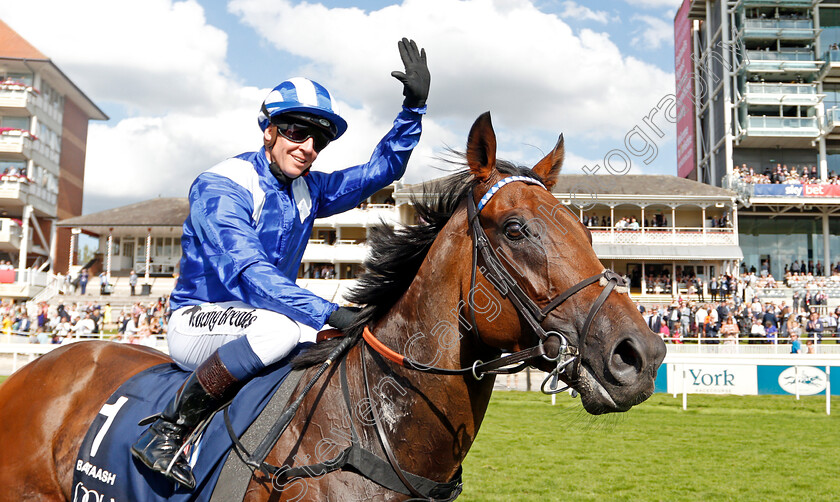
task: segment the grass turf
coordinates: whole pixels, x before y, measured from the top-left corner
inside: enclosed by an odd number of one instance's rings
[[[458,501],[600,501],[607,500],[648,501],[787,500],[808,501],[837,500],[840,495],[840,478],[837,474],[840,442],[840,417],[825,415],[825,396],[807,396],[798,401],[792,396],[688,396],[688,411],[681,410],[681,398],[661,393],[625,414],[589,417],[578,402],[562,394],[553,407],[549,397],[537,393],[499,392],[494,395],[476,441],[464,464],[464,492]]]

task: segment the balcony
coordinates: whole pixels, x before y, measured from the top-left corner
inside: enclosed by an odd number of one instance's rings
[[[21,207],[27,204],[31,204],[38,214],[45,214],[54,217],[56,213],[57,193],[33,182],[33,181],[23,176],[14,176],[2,175],[0,178],[0,204],[7,208]]]
[[[22,242],[22,229],[18,223],[14,220],[9,218],[0,218],[0,250],[10,252],[19,250]]]
[[[826,96],[822,94],[817,94],[817,88],[815,84],[791,84],[769,83],[746,83],[746,91],[743,99],[749,104],[762,105],[796,105],[815,106]]]
[[[814,29],[813,21],[809,19],[746,19],[740,35],[745,39],[760,40],[779,40],[808,41],[814,39],[820,30]]]
[[[353,240],[338,240],[333,244],[329,244],[322,239],[309,239],[302,261],[305,263],[363,263],[368,251],[368,246],[364,243],[358,243]]]
[[[30,157],[33,145],[33,141],[38,139],[28,131],[18,129],[6,128],[0,128],[0,153],[12,154],[15,160],[24,160]]]
[[[605,227],[590,227],[594,244],[662,245],[709,246],[737,245],[737,238],[732,228],[718,228],[684,227],[647,229],[635,231],[609,229]]]
[[[798,74],[813,74],[819,72],[823,66],[822,62],[816,59],[812,51],[806,50],[767,51],[755,50],[747,50],[743,68],[749,73],[773,73],[788,74],[792,80]]]
[[[738,125],[738,145],[743,147],[766,148],[784,147],[795,148],[810,148],[812,144],[822,134],[816,117],[790,117],[768,116],[747,116],[745,121]]]
[[[738,4],[747,7],[766,7],[805,8],[812,8],[818,0],[741,0]]]
[[[823,58],[825,62],[820,73],[819,78],[823,83],[840,83],[840,50],[827,50],[824,54]]]
[[[825,111],[825,128],[826,134],[840,134],[840,109],[836,106]]]
[[[315,225],[317,227],[331,227],[333,228],[345,226],[352,227],[370,227],[379,224],[383,219],[386,223],[395,224],[399,224],[399,213],[393,205],[387,204],[368,204],[364,209],[358,208],[342,213],[325,218],[317,219]]]
[[[36,106],[40,103],[40,96],[36,90],[30,86],[19,83],[5,81],[7,82],[0,82],[0,113],[9,113],[12,115],[34,115]]]

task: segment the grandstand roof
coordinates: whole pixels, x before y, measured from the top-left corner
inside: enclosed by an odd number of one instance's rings
[[[189,211],[189,203],[187,198],[156,198],[120,207],[67,219],[58,222],[57,226],[88,229],[95,233],[101,233],[103,228],[120,227],[180,227],[184,222]]]
[[[679,198],[722,200],[735,200],[736,192],[675,176],[667,175],[639,175],[635,174],[611,175],[561,174],[552,190],[556,195],[575,194],[579,197],[595,193],[598,199],[634,199],[667,200]],[[423,192],[424,182],[415,184],[405,184],[398,188],[399,192],[406,194]]]

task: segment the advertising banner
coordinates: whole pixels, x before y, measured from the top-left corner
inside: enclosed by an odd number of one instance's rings
[[[683,365],[668,365],[673,366],[672,370],[668,371],[667,388],[668,393],[683,393],[684,379],[686,392],[690,394],[723,394],[754,395],[758,393],[758,387],[756,366],[742,365],[722,365],[687,364]]]
[[[829,383],[832,395],[840,395],[840,368],[833,368],[829,379],[824,366],[790,366],[731,364],[682,364],[671,363],[660,366],[655,383],[655,392],[660,393],[680,394],[684,391],[689,394],[773,395],[824,395]]]
[[[806,197],[840,197],[840,185],[826,184],[807,184],[803,186],[803,195]]]
[[[675,47],[675,64],[677,125],[677,160],[678,176],[686,178],[696,166],[695,145],[695,109],[692,46],[692,22],[688,17],[691,0],[684,0],[675,18],[674,25]]]
[[[755,184],[753,190],[753,196],[758,197],[840,197],[840,185],[828,184]]]

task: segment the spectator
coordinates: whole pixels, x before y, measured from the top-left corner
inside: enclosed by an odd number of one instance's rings
[[[808,321],[806,325],[806,331],[808,338],[815,339],[817,343],[821,343],[823,331],[824,327],[822,322],[819,318],[818,312],[812,312]]]
[[[759,339],[766,340],[766,331],[763,325],[759,319],[755,319],[753,322],[750,333],[753,339]]]
[[[799,340],[799,336],[796,334],[791,334],[790,338],[791,342],[791,353],[793,354],[797,354],[801,353],[801,341]]]
[[[720,332],[725,344],[736,344],[737,340],[740,330],[733,317],[734,316],[729,315],[726,319],[726,321],[722,324]]]
[[[82,269],[80,272],[78,280],[79,280],[79,284],[81,291],[81,295],[86,295],[86,289],[88,282],[89,277],[87,269]]]
[[[130,273],[129,278],[130,292],[131,296],[135,296],[136,292],[135,290],[136,288],[138,277],[135,271],[136,270],[131,270]]]
[[[775,344],[777,341],[777,337],[778,331],[777,327],[773,325],[769,322],[765,322],[765,334],[767,341],[767,343],[771,344]]]

